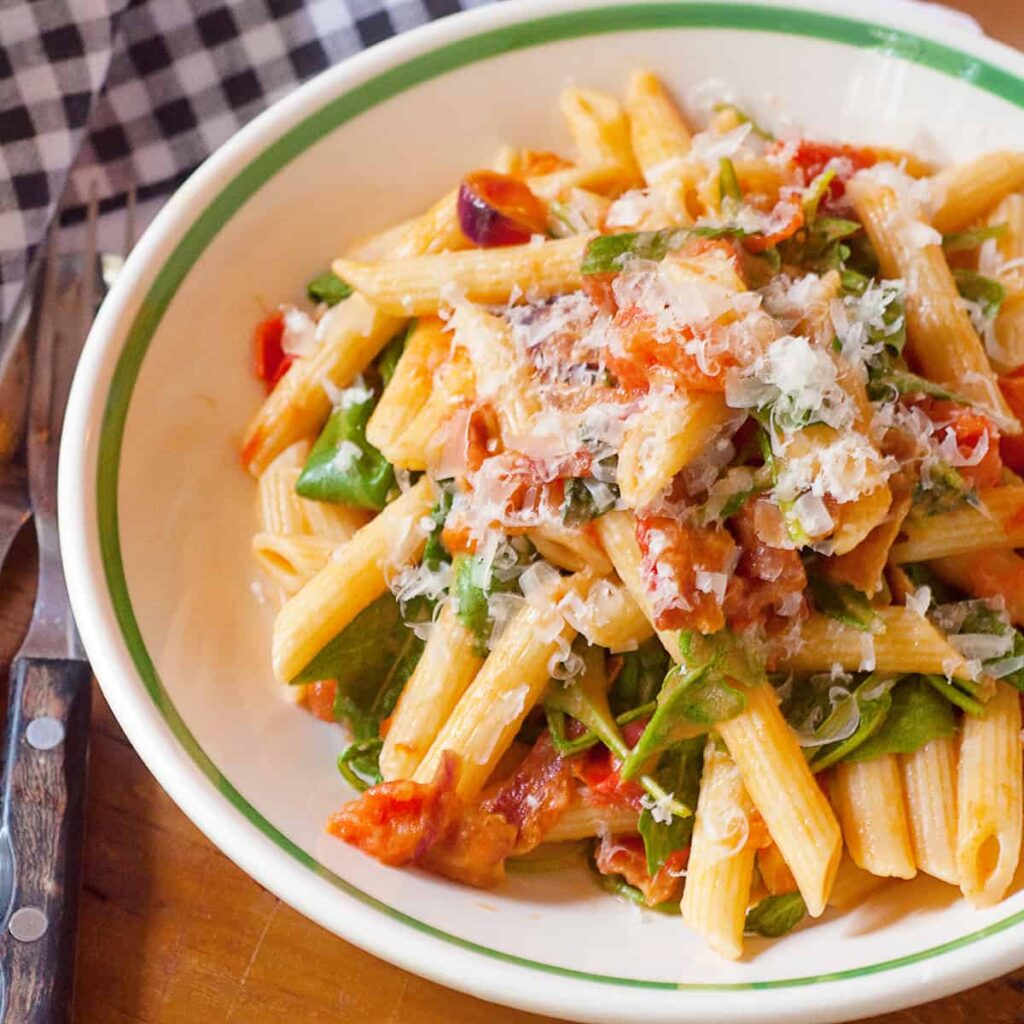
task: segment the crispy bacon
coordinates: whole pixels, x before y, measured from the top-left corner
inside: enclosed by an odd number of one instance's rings
[[[739,552],[729,532],[720,527],[697,527],[672,518],[640,513],[636,520],[636,536],[642,555],[646,586],[655,612],[655,625],[660,629],[694,629],[704,633],[714,633],[725,626],[723,607],[716,593],[698,587],[698,572],[731,575]]]
[[[646,855],[642,839],[637,836],[606,836],[601,837],[595,855],[596,868],[603,874],[617,874],[642,892],[647,906],[655,906],[670,901],[677,902],[681,896],[683,879],[680,873],[684,870],[688,861],[689,849],[676,851],[669,856],[653,878],[648,872]]]
[[[600,743],[572,759],[571,771],[587,788],[587,798],[591,803],[609,806],[624,806],[640,810],[644,790],[633,780],[622,780],[619,774],[621,761]]]
[[[761,527],[766,517],[779,516],[776,507],[764,497],[746,504],[732,520],[732,525],[740,546],[740,553],[735,572],[728,584],[724,606],[725,615],[730,625],[739,630],[761,624],[795,593],[802,596],[807,584],[806,571],[796,551],[771,545],[767,539],[774,532]],[[802,601],[799,610],[803,611],[805,607]]]

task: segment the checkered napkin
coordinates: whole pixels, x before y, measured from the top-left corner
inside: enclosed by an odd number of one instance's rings
[[[6,320],[21,289],[33,251],[41,240],[63,194],[64,218],[73,220],[94,188],[104,210],[122,206],[127,189],[134,183],[141,199],[170,192],[208,155],[263,108],[311,76],[363,48],[412,27],[488,0],[0,0],[0,326]]]

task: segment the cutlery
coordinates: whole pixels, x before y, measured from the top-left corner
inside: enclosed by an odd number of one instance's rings
[[[98,264],[96,254],[96,199],[89,203],[86,252],[79,257],[58,257],[55,229],[49,236],[41,270],[42,286],[30,334],[31,368],[25,443],[28,494],[36,526],[39,556],[37,597],[29,630],[11,666],[3,774],[0,786],[0,935],[0,1020],[5,1024],[62,1024],[71,1020],[75,937],[86,782],[91,673],[71,615],[55,523],[58,445],[71,378],[95,311]]]

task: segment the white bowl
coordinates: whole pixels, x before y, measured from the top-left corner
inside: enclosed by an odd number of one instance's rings
[[[238,466],[237,440],[261,393],[248,368],[250,332],[261,313],[281,299],[295,298],[348,238],[412,214],[489,157],[500,142],[565,149],[555,105],[559,90],[570,80],[619,91],[633,66],[651,66],[682,95],[709,76],[726,80],[767,119],[787,113],[812,136],[908,145],[948,159],[1021,142],[1024,57],[991,41],[935,25],[881,0],[847,2],[602,4],[597,0],[523,0],[454,17],[397,38],[328,71],[266,112],[221,149],[171,200],[141,241],[97,320],[83,357],[67,418],[60,481],[60,524],[75,614],[104,693],[132,743],[166,789],[211,840],[268,889],[323,926],[402,967],[485,998],[538,1012],[587,1021],[836,1021],[936,998],[1024,964],[1024,892],[978,913],[929,880],[893,887],[850,914],[828,917],[775,944],[756,942],[742,963],[719,961],[676,919],[638,911],[602,894],[585,872],[512,877],[500,892],[479,892],[419,873],[390,870],[324,834],[324,820],[348,795],[333,765],[342,733],[288,705],[268,668],[270,611],[254,597],[248,545],[255,524],[254,485]]]

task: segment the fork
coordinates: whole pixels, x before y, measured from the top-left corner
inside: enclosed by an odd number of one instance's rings
[[[73,371],[94,314],[97,285],[96,229],[97,205],[94,197],[89,204],[86,252],[80,257],[58,258],[55,230],[49,238],[42,268],[43,281],[33,337],[26,443],[28,490],[36,526],[39,552],[38,588],[31,625],[11,668],[3,774],[0,790],[0,952],[0,1020],[7,1024],[60,1024],[71,1021],[75,939],[86,782],[91,673],[71,615],[57,535],[56,496],[58,443]]]

